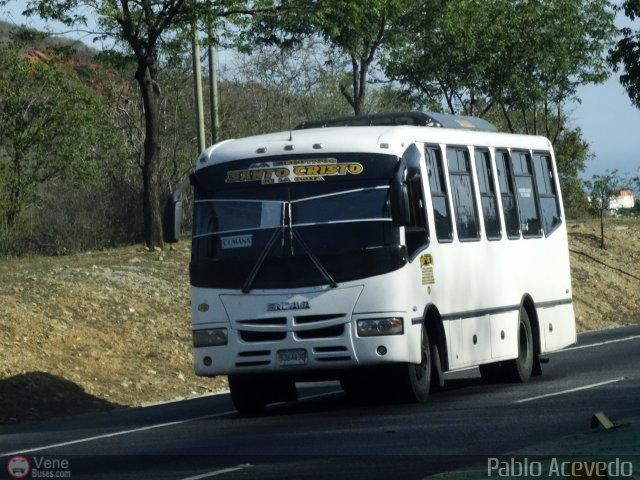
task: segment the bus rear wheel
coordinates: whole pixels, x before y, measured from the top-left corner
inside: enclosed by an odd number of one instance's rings
[[[480,373],[484,382],[490,384],[510,382],[517,383],[523,383],[528,381],[532,375],[534,362],[534,355],[533,336],[529,316],[524,306],[520,306],[519,316],[518,341],[518,357],[512,360],[501,362],[496,362],[479,366]]]
[[[534,360],[534,350],[532,330],[528,313],[524,306],[521,306],[519,316],[518,343],[518,357],[507,362],[505,366],[508,378],[511,382],[518,383],[522,383],[527,382],[530,378],[532,373]]]

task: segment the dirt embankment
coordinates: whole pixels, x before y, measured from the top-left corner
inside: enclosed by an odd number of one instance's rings
[[[189,246],[182,242],[176,249],[165,252],[148,252],[139,246],[63,257],[42,257],[0,261],[0,423],[34,420],[61,415],[182,398],[227,388],[225,378],[207,379],[196,377],[192,369],[188,269]],[[582,331],[640,322],[640,220],[612,220],[607,225],[607,250],[599,249],[599,225],[597,221],[573,222],[568,225],[570,242],[575,306],[578,327]]]
[[[579,331],[595,330],[630,324],[640,323],[640,219],[607,219],[605,225],[605,249],[600,249],[600,229],[598,221],[572,222],[568,224],[569,241],[575,312]]]
[[[42,418],[52,415],[154,402],[196,395],[227,387],[224,378],[212,380],[198,378],[192,372],[188,267],[189,255],[188,244],[182,243],[177,249],[164,252],[148,252],[139,246],[64,257],[38,257],[0,262],[0,423]]]

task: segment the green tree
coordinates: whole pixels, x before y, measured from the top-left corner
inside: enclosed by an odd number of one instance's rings
[[[251,50],[255,43],[286,48],[294,47],[311,38],[317,39],[327,44],[329,51],[336,50],[347,57],[350,68],[349,74],[339,81],[338,88],[353,110],[356,115],[364,113],[369,75],[381,50],[387,46],[393,44],[401,31],[406,18],[411,16],[420,3],[410,0],[313,0],[302,2],[291,8],[286,8],[289,3],[276,0],[264,0],[260,4],[272,11],[279,11],[277,15],[270,14],[257,17],[241,37],[244,48]]]
[[[205,3],[194,0],[96,0],[29,0],[24,13],[29,16],[36,15],[45,20],[59,21],[72,28],[87,27],[87,15],[92,15],[100,29],[99,34],[114,40],[132,54],[136,61],[135,77],[143,104],[144,126],[143,163],[142,167],[144,235],[147,248],[163,247],[160,205],[160,130],[161,90],[159,79],[161,64],[162,48],[171,45],[177,34],[186,29],[198,18],[207,14],[217,17],[236,14],[251,13],[242,6],[246,3],[241,0],[209,2]],[[0,0],[0,4],[6,4],[9,0]]]
[[[566,103],[574,100],[579,85],[603,81],[609,75],[605,55],[615,32],[613,11],[607,0],[551,0],[531,2],[516,2],[509,0],[424,0],[423,14],[412,17],[407,25],[405,39],[386,51],[383,61],[384,70],[388,77],[400,83],[418,105],[438,105],[446,111],[482,117],[513,133],[541,134],[550,139],[555,146],[563,191],[572,214],[584,207],[581,183],[577,176],[589,157],[588,148],[579,129],[567,127]]]
[[[622,37],[617,43],[609,52],[609,60],[615,72],[622,71],[619,78],[620,82],[626,90],[630,98],[636,107],[640,108],[640,29],[633,30],[632,28],[626,27],[619,30]],[[637,0],[625,0],[619,8],[632,21],[636,21],[640,16],[640,2]]]
[[[16,227],[25,208],[36,200],[39,192],[55,179],[66,176],[88,178],[97,173],[98,146],[103,134],[100,129],[100,123],[106,114],[103,104],[77,77],[64,71],[64,59],[37,51],[25,51],[15,44],[9,44],[2,47],[0,54],[0,224],[5,230],[5,238]]]
[[[295,49],[282,49],[274,47],[262,47],[260,54],[244,55],[235,70],[221,75],[222,113],[225,135],[233,137],[288,129],[306,120],[313,119],[347,116],[352,110],[336,86],[345,75],[339,60],[326,63],[326,51],[319,55],[317,45],[306,42]],[[370,109],[383,111],[410,108],[399,100],[389,85],[375,85],[369,90],[367,103]]]
[[[594,175],[590,180],[585,182],[585,186],[590,193],[591,206],[598,215],[600,219],[601,233],[600,244],[600,248],[605,249],[606,247],[605,237],[604,218],[610,209],[610,200],[613,195],[619,192],[621,183],[617,170],[608,171],[600,175]]]
[[[436,97],[450,113],[462,113],[484,117],[494,110],[501,113],[509,130],[530,133],[545,133],[563,130],[564,124],[554,125],[549,121],[563,122],[562,106],[574,97],[578,86],[606,79],[608,72],[604,54],[614,35],[613,13],[607,0],[549,0],[542,2],[515,2],[508,0],[425,0],[422,14],[411,17],[406,29],[405,40],[385,52],[384,69],[388,76],[404,85],[423,104]]]
[[[589,145],[584,139],[579,128],[573,129],[566,129],[561,132],[554,143],[554,147],[556,154],[556,160],[562,193],[565,213],[568,217],[573,218],[581,217],[588,213],[589,205],[583,182],[579,179],[579,173],[583,171],[586,165],[586,162],[592,159],[592,155],[589,151]]]

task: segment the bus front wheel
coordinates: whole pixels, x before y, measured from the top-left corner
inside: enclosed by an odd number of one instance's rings
[[[228,380],[231,398],[234,406],[240,415],[257,415],[263,412],[267,403],[265,392],[265,386],[263,381],[259,377],[251,375],[229,375]]]
[[[431,347],[426,328],[423,326],[422,331],[421,364],[405,364],[397,366],[400,371],[397,377],[399,381],[399,392],[403,400],[411,402],[421,403],[427,400],[430,388],[432,371],[432,364]]]

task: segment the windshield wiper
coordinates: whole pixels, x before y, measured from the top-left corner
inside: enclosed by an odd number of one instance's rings
[[[257,275],[268,255],[272,249],[278,237],[282,233],[279,227],[274,230],[272,235],[264,248],[261,253],[243,287],[242,290],[243,293],[249,293]]]
[[[299,243],[314,265],[318,270],[331,288],[336,288],[338,285],[321,263],[317,257],[313,252],[303,240],[299,234],[290,226],[290,230],[293,238],[297,239]]]
[[[256,277],[265,260],[272,249],[280,233],[282,240],[282,247],[284,247],[285,223],[285,203],[282,203],[281,216],[282,221],[280,226],[274,229],[274,232],[268,241],[251,271],[249,276],[243,286],[242,291],[244,293],[249,293],[252,287]]]
[[[314,265],[331,288],[336,288],[338,285],[321,263],[317,257],[296,231],[292,228],[291,202],[286,202],[286,209],[284,202],[282,205],[282,225],[276,228],[258,258],[242,288],[242,293],[249,293],[260,270],[280,234],[284,246],[285,227],[289,229],[289,239],[291,254],[293,256],[293,239],[295,238]],[[288,225],[285,224],[288,218]]]

